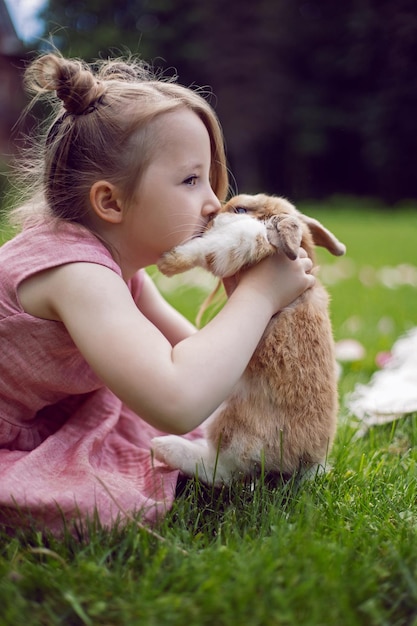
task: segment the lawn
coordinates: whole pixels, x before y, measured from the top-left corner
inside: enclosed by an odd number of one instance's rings
[[[321,276],[331,294],[331,310],[335,339],[356,338],[366,349],[363,360],[343,365],[340,381],[340,425],[331,457],[332,470],[309,483],[274,486],[265,481],[214,491],[196,482],[186,483],[171,512],[152,535],[135,523],[108,531],[93,527],[89,541],[68,536],[61,541],[35,532],[0,535],[0,624],[33,626],[59,624],[113,626],[156,625],[223,626],[410,626],[417,623],[417,413],[396,422],[373,428],[363,438],[355,438],[356,428],[344,405],[345,395],[359,382],[367,382],[375,369],[376,354],[389,349],[397,337],[417,323],[417,205],[384,211],[369,202],[347,199],[299,208],[320,220],[347,244],[347,256],[338,260],[320,250]],[[154,276],[170,300],[193,320],[211,281],[194,274],[174,282]]]

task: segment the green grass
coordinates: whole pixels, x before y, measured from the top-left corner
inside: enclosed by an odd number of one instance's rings
[[[331,310],[336,340],[352,336],[366,346],[365,360],[344,367],[340,383],[342,417],[331,459],[333,470],[309,483],[274,485],[260,479],[256,484],[214,491],[192,481],[186,483],[171,512],[157,529],[161,540],[133,523],[106,532],[98,527],[91,528],[90,540],[67,537],[61,541],[35,532],[0,535],[0,624],[33,626],[59,624],[113,626],[123,625],[254,626],[417,626],[417,414],[373,429],[361,440],[354,437],[355,429],[346,419],[343,397],[358,381],[367,381],[375,369],[376,352],[390,348],[396,338],[417,322],[416,286],[404,284],[392,289],[380,283],[377,272],[382,268],[406,264],[417,267],[417,210],[379,211],[370,204],[344,201],[323,207],[306,206],[301,209],[324,222],[349,247],[346,259],[334,259],[326,252],[319,253],[322,273],[332,297]],[[192,319],[204,295],[202,290],[181,288],[168,296]]]

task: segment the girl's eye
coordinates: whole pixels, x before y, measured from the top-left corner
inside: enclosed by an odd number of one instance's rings
[[[198,177],[195,175],[189,177],[184,180],[184,184],[191,186],[192,186],[196,185]]]
[[[248,213],[247,212],[247,208],[238,206],[234,208],[234,212],[240,214]]]

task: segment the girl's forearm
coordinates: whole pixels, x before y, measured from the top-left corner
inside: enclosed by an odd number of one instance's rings
[[[252,293],[250,289],[236,291],[217,316],[199,332],[176,345],[172,351],[172,364],[171,371],[165,379],[164,388],[161,392],[161,412],[160,419],[164,422],[157,424],[161,429],[179,434],[190,431],[199,425],[229,396],[245,369],[273,313],[270,303],[266,299],[263,303],[258,293]]]
[[[157,394],[151,400],[149,420],[163,430],[176,433],[188,432],[200,424],[229,396],[245,369],[262,336],[269,321],[274,314],[289,304],[308,287],[314,285],[314,277],[305,273],[311,269],[311,261],[306,257],[291,261],[278,255],[273,255],[252,268],[242,276],[226,305],[214,319],[201,331],[179,343],[170,351],[168,367],[165,354],[162,358],[164,373]]]

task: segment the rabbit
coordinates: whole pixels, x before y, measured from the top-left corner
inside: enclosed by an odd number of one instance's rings
[[[154,457],[189,477],[195,476],[208,485],[229,485],[235,480],[251,480],[261,472],[288,478],[294,475],[307,476],[323,470],[336,433],[338,406],[337,373],[332,332],[328,311],[328,293],[316,277],[315,285],[272,318],[245,371],[230,396],[204,424],[205,438],[191,442],[174,434],[153,438],[152,447]],[[345,246],[316,220],[302,214],[287,199],[263,194],[251,195],[240,194],[228,201],[203,234],[173,249],[161,257],[158,266],[162,273],[171,275],[199,266],[222,278],[234,275],[245,266],[251,265],[280,248],[291,259],[295,259],[301,245],[313,261],[313,273],[316,269],[314,245],[323,246],[336,257],[345,253]]]

